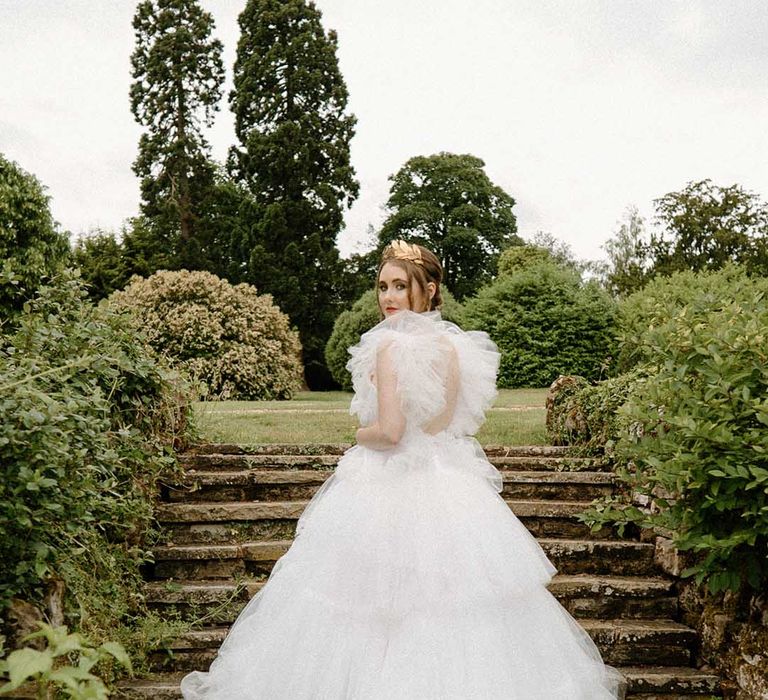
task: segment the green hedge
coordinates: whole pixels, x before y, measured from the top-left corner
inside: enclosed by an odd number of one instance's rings
[[[557,445],[572,445],[582,447],[585,453],[604,453],[612,456],[617,442],[628,427],[619,410],[647,376],[646,368],[638,368],[631,372],[593,384],[588,383],[583,377],[560,377],[550,390],[547,409],[547,433],[551,443]]]
[[[49,198],[40,182],[13,162],[0,155],[0,324],[11,319],[20,311],[25,300],[31,297],[43,280],[61,267],[69,252],[67,237],[58,231],[51,215],[48,204]]]
[[[706,584],[712,593],[725,589],[737,590],[744,584],[760,590],[768,584],[768,368],[768,303],[764,292],[744,293],[745,301],[716,300],[707,289],[665,321],[644,332],[644,348],[652,359],[646,380],[636,385],[620,412],[627,427],[615,448],[621,466],[618,472],[634,493],[644,496],[651,506],[645,510],[619,499],[606,499],[591,510],[587,519],[596,525],[615,522],[621,527],[630,522],[671,532],[678,548],[695,553],[695,563],[682,573]]]
[[[617,337],[619,344],[615,362],[611,369],[611,375],[617,375],[641,364],[654,361],[656,330],[688,305],[694,303],[698,313],[708,311],[717,312],[732,302],[741,302],[750,307],[758,294],[768,292],[768,279],[749,277],[744,269],[732,264],[714,272],[679,272],[667,277],[656,277],[641,290],[627,297],[619,304],[617,316]]]
[[[64,271],[26,303],[15,332],[0,337],[0,462],[3,466],[0,499],[0,612],[16,597],[41,605],[51,582],[64,581],[65,623],[100,641],[118,638],[130,651],[140,648],[148,634],[160,634],[166,624],[149,616],[143,604],[139,566],[147,559],[156,479],[178,475],[172,445],[182,447],[193,432],[187,420],[189,395],[177,376],[159,364],[127,317],[87,302],[84,287],[75,273]],[[140,618],[153,629],[129,629],[133,619]]]
[[[476,296],[465,303],[467,327],[487,331],[502,353],[498,385],[506,388],[548,386],[560,375],[580,375],[590,380],[598,379],[614,351],[614,325],[615,301],[594,282],[583,283],[577,272],[551,263],[541,263],[497,277],[495,281],[480,290]]]
[[[291,327],[288,317],[274,304],[271,295],[261,295],[249,284],[232,285],[210,272],[159,271],[145,279],[135,275],[125,290],[113,293],[108,300],[115,309],[128,311],[135,319],[138,328],[146,329],[149,344],[177,368],[205,385],[208,398],[227,400],[256,400],[289,399],[302,385],[301,347],[298,332]]]

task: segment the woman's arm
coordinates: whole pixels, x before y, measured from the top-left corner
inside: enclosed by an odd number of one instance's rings
[[[378,408],[378,420],[373,425],[358,429],[356,435],[357,442],[370,448],[383,450],[391,448],[398,444],[405,430],[406,419],[401,409],[397,392],[397,378],[391,345],[388,344],[378,349],[376,361],[376,377]]]

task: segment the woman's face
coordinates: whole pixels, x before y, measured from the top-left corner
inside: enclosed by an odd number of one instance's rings
[[[404,269],[394,263],[385,263],[380,272],[378,284],[378,300],[381,311],[387,317],[403,309],[420,310],[426,307],[422,292],[417,283],[413,283],[414,287],[412,295],[416,309],[412,309],[408,296],[409,286],[408,275]]]

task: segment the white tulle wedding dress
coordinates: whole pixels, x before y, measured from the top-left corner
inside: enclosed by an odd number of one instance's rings
[[[376,422],[378,407],[375,379],[377,349],[386,341],[396,360],[397,397],[407,421],[404,437],[394,448],[379,450],[357,445],[348,450],[299,518],[295,541],[235,622],[208,672],[193,672],[184,677],[181,688],[186,700],[616,700],[621,676],[603,662],[593,641],[545,587],[557,570],[500,495],[502,478],[473,437],[495,397],[500,353],[484,332],[467,332],[442,319],[439,311],[417,313],[402,309],[364,334],[348,363],[355,391],[350,409],[365,427]],[[448,426],[434,435],[422,430],[427,421],[445,410],[450,400],[452,409]]]

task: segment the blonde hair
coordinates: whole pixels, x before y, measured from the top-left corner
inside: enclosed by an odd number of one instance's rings
[[[443,278],[443,268],[437,256],[430,250],[419,244],[409,244],[402,240],[395,240],[384,249],[377,271],[375,286],[378,299],[378,286],[382,268],[388,262],[396,265],[405,271],[409,283],[408,296],[410,307],[415,311],[431,311],[442,307],[442,299],[440,284]],[[432,281],[435,285],[435,292],[426,309],[413,309],[413,294],[414,283],[418,285],[424,297],[428,297],[428,291],[427,284]],[[383,316],[379,306],[379,313]]]

